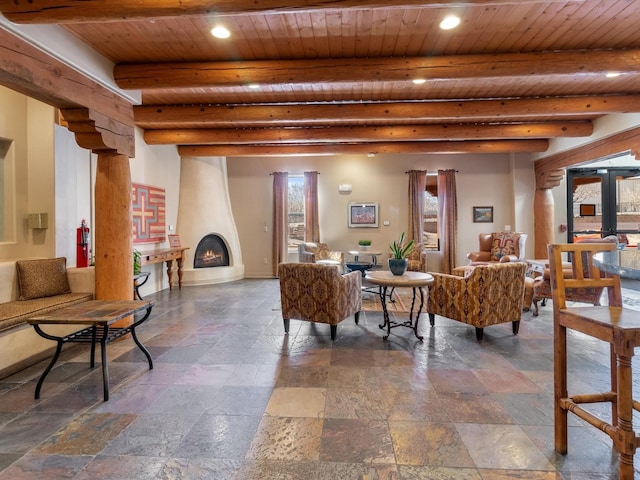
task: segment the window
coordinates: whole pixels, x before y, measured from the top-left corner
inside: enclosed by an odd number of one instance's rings
[[[568,241],[574,241],[578,238],[593,237],[597,238],[612,235],[617,235],[621,241],[631,246],[636,246],[640,237],[640,169],[624,167],[616,168],[594,168],[572,169],[567,171],[568,231]]]
[[[437,175],[433,174],[427,174],[427,184],[424,196],[423,239],[423,248],[430,250],[438,250],[439,246],[437,229],[438,221],[438,205],[437,182]]]
[[[304,175],[288,175],[288,248],[297,250],[297,245],[305,241],[305,214],[304,210],[305,206],[304,197]]]

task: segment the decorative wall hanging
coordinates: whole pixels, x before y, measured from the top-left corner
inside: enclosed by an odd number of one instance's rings
[[[133,183],[132,188],[133,244],[152,243],[159,243],[166,241],[165,220],[166,215],[165,196],[165,190],[158,187]]]

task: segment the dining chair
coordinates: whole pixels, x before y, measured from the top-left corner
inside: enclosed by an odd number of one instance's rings
[[[568,452],[567,429],[568,412],[571,412],[586,422],[607,434],[613,440],[613,446],[619,455],[618,476],[619,480],[632,480],[634,476],[633,457],[640,439],[633,430],[633,410],[639,410],[640,405],[632,399],[632,359],[635,347],[640,345],[640,315],[636,312],[622,307],[620,277],[604,273],[594,265],[592,257],[597,252],[617,250],[614,243],[574,243],[570,244],[553,244],[548,246],[554,318],[554,445],[557,452],[564,454]],[[567,386],[567,328],[609,343],[610,349],[610,391],[596,393],[583,393],[569,396]],[[604,306],[567,306],[566,289],[592,288],[601,289],[607,292],[608,304]],[[580,405],[596,403],[611,403],[611,416],[609,420],[600,418]],[[565,255],[572,265],[573,276],[564,275],[562,262]],[[580,337],[571,337],[578,350]],[[577,374],[572,368],[572,375]]]

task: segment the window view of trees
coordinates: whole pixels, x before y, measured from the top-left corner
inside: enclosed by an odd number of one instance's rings
[[[288,182],[288,244],[289,248],[297,248],[297,245],[305,240],[304,209],[304,178],[301,174],[300,176],[289,175]]]
[[[422,244],[425,249],[436,250],[438,249],[438,240],[437,229],[438,211],[437,178],[435,175],[427,175],[427,187],[424,196],[424,211],[423,234]]]

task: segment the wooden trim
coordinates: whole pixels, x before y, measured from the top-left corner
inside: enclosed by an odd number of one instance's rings
[[[71,108],[86,107],[129,127],[133,133],[134,124],[132,104],[123,98],[23,40],[9,32],[0,28],[0,84],[35,99],[58,108]]]
[[[236,157],[317,155],[366,154],[411,154],[434,153],[504,153],[527,152],[543,152],[547,150],[549,142],[545,139],[532,139],[528,140],[439,141],[379,143],[305,145],[186,145],[178,147],[178,152],[181,157],[221,156]]]
[[[188,62],[121,64],[114,66],[114,78],[118,86],[124,89],[237,87],[253,83],[264,85],[306,84],[313,83],[342,83],[376,81],[407,81],[417,77],[434,80],[485,78],[525,77],[561,75],[600,76],[609,71],[636,73],[637,66],[640,62],[640,49],[625,50],[589,50],[545,52],[459,55],[425,57],[341,58],[222,62]]]
[[[551,137],[586,137],[592,134],[593,127],[591,122],[550,122],[543,123],[508,124],[496,125],[409,125],[366,127],[328,127],[312,129],[279,128],[267,129],[203,129],[147,130],[143,133],[145,142],[151,145],[204,145],[227,144],[236,145],[259,144],[297,144],[377,142],[431,140],[452,141],[450,140],[543,139]]]
[[[560,121],[564,117],[587,116],[592,119],[598,116],[615,113],[640,111],[640,95],[605,95],[595,96],[490,100],[398,102],[323,104],[295,103],[255,105],[199,105],[195,106],[165,105],[133,106],[136,125],[146,129],[171,128],[235,127],[310,126],[319,126],[329,123],[351,124],[376,123],[387,124],[400,121],[424,122],[429,121],[452,122],[481,121],[498,117],[504,122],[552,115]]]
[[[56,23],[151,18],[188,15],[233,15],[251,13],[274,14],[356,9],[364,10],[393,7],[398,8],[416,7],[447,8],[478,6],[490,6],[506,4],[531,4],[561,2],[579,3],[585,0],[459,0],[455,1],[441,0],[397,0],[392,3],[387,0],[317,0],[313,2],[301,2],[297,0],[194,0],[178,2],[174,0],[138,0],[134,2],[127,0],[32,0],[26,1],[0,0],[0,9],[9,20],[16,23]]]
[[[631,129],[611,135],[584,145],[573,148],[567,151],[554,154],[540,159],[535,162],[536,182],[536,188],[552,188],[557,185],[551,184],[547,184],[546,180],[555,176],[565,168],[601,158],[629,151],[638,158],[640,143],[640,127],[636,127]]]

